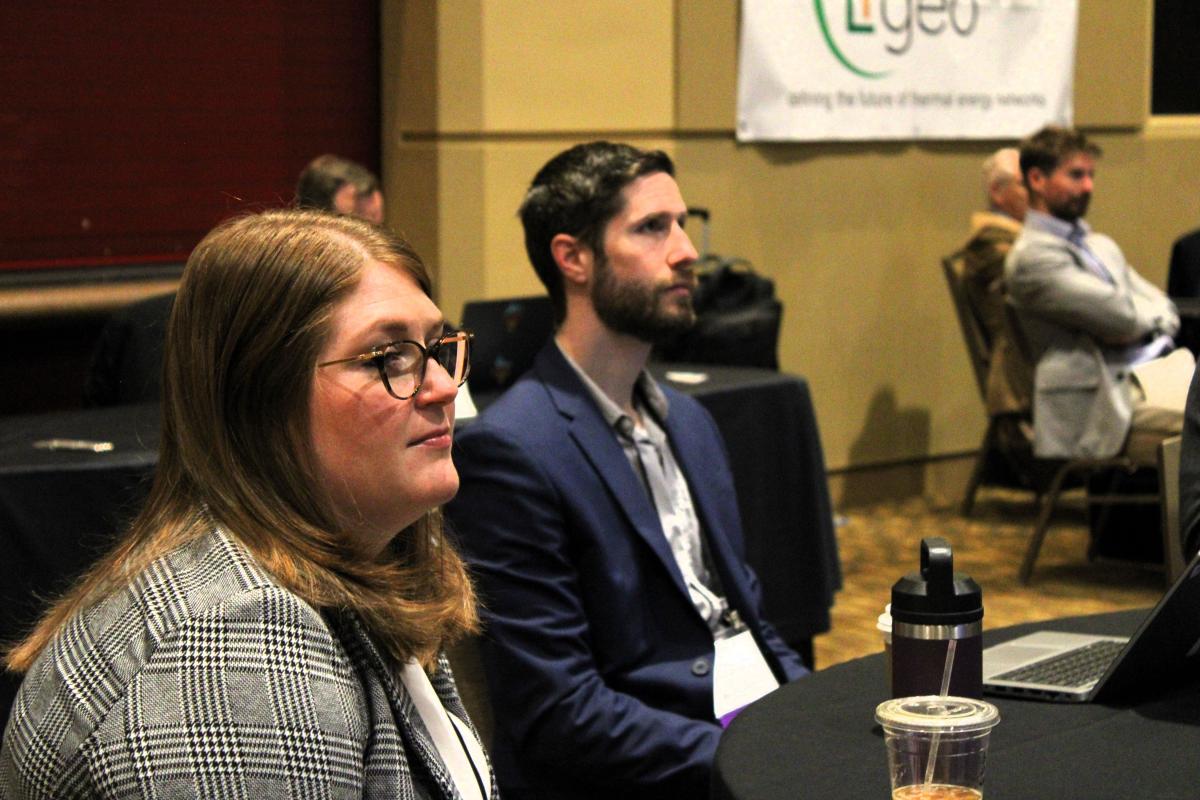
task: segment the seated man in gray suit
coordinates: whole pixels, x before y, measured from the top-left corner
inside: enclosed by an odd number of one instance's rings
[[[1005,263],[1009,297],[1036,362],[1034,384],[1035,453],[1042,457],[1109,457],[1123,452],[1138,463],[1154,464],[1158,442],[1182,429],[1182,412],[1195,360],[1185,348],[1175,349],[1172,337],[1180,327],[1176,309],[1163,292],[1136,273],[1112,238],[1093,232],[1083,219],[1091,199],[1098,147],[1079,132],[1049,125],[1020,143],[1020,166],[1030,197],[1024,227]]]

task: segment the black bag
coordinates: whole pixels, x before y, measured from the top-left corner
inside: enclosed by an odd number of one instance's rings
[[[691,330],[655,347],[654,356],[661,361],[756,367],[778,370],[777,346],[782,316],[782,303],[776,299],[773,280],[756,273],[746,259],[726,258],[706,254],[697,265],[698,287],[692,299],[698,320]],[[689,209],[689,215],[700,217],[704,225],[704,243],[707,251],[708,213],[706,209]]]

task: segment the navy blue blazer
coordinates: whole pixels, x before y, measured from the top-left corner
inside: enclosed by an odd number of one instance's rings
[[[445,510],[478,582],[485,624],[481,648],[496,725],[491,751],[500,784],[507,797],[606,796],[707,797],[710,767],[720,733],[712,709],[713,638],[691,601],[647,490],[578,376],[552,341],[540,354],[531,370],[457,437],[454,458],[462,479],[459,494]],[[714,564],[731,604],[748,624],[782,683],[807,673],[800,659],[762,618],[758,580],[745,562],[742,530],[727,455],[714,421],[695,400],[664,387],[670,403],[665,428],[677,460],[688,482]]]

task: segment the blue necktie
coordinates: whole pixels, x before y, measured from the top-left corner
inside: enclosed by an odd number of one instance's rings
[[[1082,252],[1084,261],[1088,268],[1098,277],[1110,284],[1115,284],[1113,277],[1104,264],[1086,244],[1084,238],[1085,234],[1082,228],[1076,226],[1068,237],[1068,241],[1077,247]]]

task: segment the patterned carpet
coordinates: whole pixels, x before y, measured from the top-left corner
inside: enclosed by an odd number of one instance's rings
[[[842,512],[837,533],[845,586],[835,600],[832,630],[814,641],[818,668],[882,650],[882,642],[874,623],[890,598],[891,585],[902,575],[919,569],[920,540],[925,536],[938,535],[948,538],[954,550],[956,571],[968,573],[983,589],[985,630],[1023,622],[1147,606],[1156,602],[1166,587],[1162,571],[1129,561],[1087,561],[1089,537],[1080,495],[1076,502],[1064,501],[1048,533],[1029,586],[1021,586],[1016,575],[1034,523],[1031,494],[989,488],[981,491],[972,517],[963,518],[956,507],[918,498],[866,506]],[[1138,535],[1159,537],[1157,528]]]

